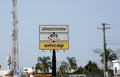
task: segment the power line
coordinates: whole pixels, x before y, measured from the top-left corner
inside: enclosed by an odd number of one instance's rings
[[[107,41],[107,44],[119,45],[120,44],[120,36],[119,36],[119,32],[120,30],[119,29],[120,29],[120,25],[117,24],[116,26],[115,24],[110,24],[111,28],[112,31],[108,33],[111,34],[111,35],[106,37],[108,39],[106,41]],[[112,36],[111,36],[112,35]]]
[[[116,45],[120,44],[120,43],[106,43],[109,44],[116,44]]]
[[[120,36],[107,36],[106,38],[116,39],[120,39]]]
[[[119,30],[120,29],[120,25],[118,25],[110,24],[111,28],[111,30]]]
[[[119,26],[120,28],[120,25],[118,24],[110,24],[110,26]]]
[[[115,42],[120,43],[120,40],[105,40],[108,42]]]

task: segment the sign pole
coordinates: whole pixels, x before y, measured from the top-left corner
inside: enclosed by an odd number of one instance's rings
[[[52,77],[56,77],[56,53],[55,49],[53,49],[52,58]]]
[[[52,77],[56,77],[56,53],[55,49],[53,49],[52,60]],[[53,32],[52,36],[55,37],[56,37],[55,32]],[[52,41],[55,42],[55,40]]]

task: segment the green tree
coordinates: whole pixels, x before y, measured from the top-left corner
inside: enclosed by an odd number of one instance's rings
[[[38,62],[35,67],[36,70],[40,69],[40,71],[42,71],[44,73],[49,73],[49,67],[51,67],[50,57],[48,56],[44,57],[46,56],[42,57],[39,57],[37,58]]]
[[[84,74],[85,72],[84,73],[84,68],[80,66],[81,67],[77,67],[79,68],[73,73],[78,74]]]
[[[107,60],[106,58],[107,62],[112,62],[112,61],[117,59],[118,57],[117,56],[112,49],[107,49],[106,52],[106,56]],[[101,62],[103,63],[104,58],[104,54],[103,53],[99,55],[102,57]]]
[[[68,66],[68,63],[64,61],[62,61],[60,67],[59,66],[59,71],[58,72],[60,76],[64,74],[65,73],[67,73],[68,69],[67,70]]]
[[[110,63],[108,64],[111,64],[113,60],[118,59],[117,55],[116,54],[112,49],[107,49],[106,52],[106,61]],[[101,58],[101,62],[103,65],[104,61],[104,53],[101,49],[98,49],[94,50],[94,52],[99,54]]]
[[[70,57],[72,58],[68,57],[67,57],[68,69],[71,74],[73,68],[74,71],[76,71],[77,67],[77,62],[75,57]]]
[[[94,72],[95,73],[99,73],[100,71],[100,69],[99,69],[97,64],[95,62],[89,61],[88,63],[84,68],[86,73]]]

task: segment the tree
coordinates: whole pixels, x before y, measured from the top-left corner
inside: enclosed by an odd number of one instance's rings
[[[100,76],[103,77],[103,73],[101,69],[99,69],[97,64],[95,62],[89,61],[88,63],[84,68],[84,73],[90,77],[96,77]]]
[[[40,66],[40,63],[36,63],[35,66],[35,72],[37,73],[38,70],[42,70]]]
[[[106,52],[106,61],[109,62],[110,65],[112,62],[112,60],[114,60],[118,58],[115,52],[111,49],[107,49]],[[101,49],[98,49],[94,50],[94,52],[99,54],[101,58],[101,62],[103,65],[104,61],[104,53]]]
[[[67,70],[68,66],[68,63],[64,61],[62,61],[60,66],[59,69],[58,74],[59,72],[59,76],[64,75],[64,73],[67,73],[68,69]]]
[[[100,69],[99,69],[97,64],[95,62],[89,61],[87,65],[84,67],[86,72],[87,73],[94,72],[95,73],[99,73],[100,71]]]
[[[35,69],[39,69],[44,73],[49,73],[49,67],[51,67],[50,57],[48,56],[44,57],[46,56],[42,57],[38,57],[37,60],[38,58],[38,63],[36,64]]]
[[[84,69],[84,68],[80,66],[81,67],[77,67],[79,68],[73,73],[78,74],[85,74]]]
[[[77,62],[75,57],[70,57],[72,58],[68,57],[67,57],[68,69],[71,74],[72,68],[75,72],[77,68]]]

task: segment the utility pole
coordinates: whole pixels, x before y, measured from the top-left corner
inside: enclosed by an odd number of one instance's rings
[[[18,35],[17,22],[18,22],[17,19],[17,0],[12,0],[12,4],[13,8],[12,13],[13,19],[13,23],[12,36],[11,34],[12,38],[12,58],[11,56],[12,60],[12,66],[11,67],[13,68],[11,68],[14,72],[18,72],[19,70],[19,64],[18,51]]]
[[[106,47],[106,36],[105,38],[106,34],[105,31],[106,33],[106,29],[110,29],[110,27],[107,27],[105,26],[109,24],[103,23],[102,24],[103,27],[102,28],[98,28],[98,29],[102,29],[103,31],[103,48],[104,56],[103,54],[104,58],[104,77],[108,77],[108,69],[107,60]]]

